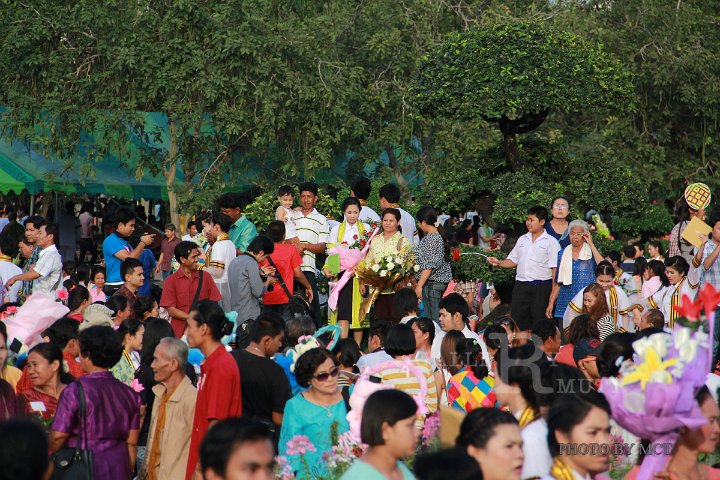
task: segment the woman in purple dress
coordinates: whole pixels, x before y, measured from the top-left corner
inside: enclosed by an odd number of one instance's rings
[[[87,448],[93,452],[94,478],[106,480],[129,480],[132,476],[136,453],[139,432],[140,396],[129,387],[115,379],[108,370],[119,361],[123,351],[123,346],[115,331],[109,326],[95,326],[82,331],[79,336],[81,365],[86,374],[66,387],[61,394],[50,434],[50,452],[54,453],[66,444],[72,448],[76,447],[80,425],[79,421],[78,382],[82,385],[86,401],[86,428],[83,434],[83,445],[87,441]]]

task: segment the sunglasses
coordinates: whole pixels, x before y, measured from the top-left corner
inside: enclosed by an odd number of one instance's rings
[[[324,372],[313,376],[313,378],[320,382],[324,382],[328,380],[328,379],[332,377],[334,378],[338,376],[339,374],[339,367],[335,367],[328,372]]]

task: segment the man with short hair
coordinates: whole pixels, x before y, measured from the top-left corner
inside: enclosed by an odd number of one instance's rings
[[[400,211],[401,216],[400,225],[402,231],[401,233],[410,240],[411,244],[415,245],[419,243],[419,238],[417,230],[417,224],[415,218],[411,214],[400,207],[399,202],[401,198],[401,191],[398,186],[388,183],[379,189],[380,205],[381,209],[394,208]]]
[[[25,232],[24,243],[28,246],[33,247],[30,256],[23,255],[26,259],[23,268],[23,273],[28,272],[31,266],[34,266],[37,262],[39,254],[41,250],[36,244],[38,234],[40,226],[46,222],[44,218],[40,216],[34,215],[27,218],[25,222]],[[18,296],[21,303],[32,294],[33,288],[33,280],[27,280],[22,282],[22,286]]]
[[[623,255],[624,259],[620,265],[621,270],[625,273],[631,275],[633,274],[634,267],[637,250],[634,245],[625,245],[623,248]]]
[[[133,233],[135,229],[136,214],[130,207],[120,207],[115,211],[113,226],[116,230],[106,237],[103,243],[103,257],[105,262],[106,276],[106,281],[103,290],[108,297],[115,293],[124,282],[120,273],[120,267],[122,262],[129,257],[139,259],[143,250],[153,244],[154,234],[148,234],[140,236],[140,242],[133,250],[127,240]]]
[[[183,341],[173,338],[162,338],[155,349],[151,366],[157,384],[151,389],[155,397],[153,405],[147,445],[147,452],[138,479],[170,480],[182,479],[186,472],[197,397],[197,391],[185,373],[188,357],[188,347]]]
[[[245,253],[233,259],[228,266],[228,278],[231,295],[231,309],[237,313],[237,324],[239,329],[245,323],[258,317],[261,311],[260,301],[268,286],[275,283],[274,275],[275,270],[269,267],[262,267],[263,273],[259,264],[263,262],[267,256],[273,253],[274,245],[268,236],[261,235],[251,241]]]
[[[317,327],[321,326],[319,315],[320,309],[318,297],[316,255],[325,253],[326,245],[329,241],[330,228],[327,219],[314,208],[318,198],[318,186],[313,182],[304,182],[299,187],[301,209],[292,213],[295,224],[299,243],[295,245],[303,259],[301,269],[312,288],[313,296],[311,304],[312,314]]]
[[[462,295],[455,293],[451,293],[440,300],[439,304],[440,324],[442,331],[436,335],[431,347],[431,357],[439,365],[441,361],[441,345],[445,335],[448,331],[455,330],[459,331],[463,334],[465,338],[477,340],[481,348],[483,357],[489,370],[491,370],[491,360],[485,342],[474,332],[472,332],[468,326],[469,320],[469,307]]]
[[[367,201],[371,192],[372,186],[370,180],[364,177],[357,177],[351,186],[351,196],[355,196],[360,201],[361,207],[359,220],[368,224],[369,225],[375,224],[380,225],[380,215],[371,208],[367,206]]]
[[[664,315],[661,310],[655,309],[648,309],[641,314],[640,318],[635,321],[635,325],[638,332],[649,328],[656,328],[663,329],[665,325],[665,320]]]
[[[213,244],[208,249],[206,253],[206,265],[205,270],[211,274],[222,297],[220,304],[224,311],[231,311],[231,296],[228,278],[227,268],[232,260],[237,256],[237,251],[235,246],[230,239],[228,232],[232,226],[232,221],[228,215],[216,212],[211,215],[208,220],[210,227],[210,235],[214,240]]]
[[[600,353],[601,341],[594,338],[584,338],[575,343],[573,354],[573,358],[578,367],[585,377],[597,387],[600,380],[600,376],[597,365],[597,358]]]
[[[291,299],[288,294],[292,295],[295,287],[294,281],[297,280],[304,288],[310,303],[312,302],[313,294],[312,287],[301,270],[302,260],[298,251],[293,245],[285,244],[285,223],[281,221],[273,221],[268,225],[267,232],[274,245],[273,253],[268,258],[268,262],[273,261],[270,265],[276,268],[275,276],[278,281],[283,280],[288,292],[277,283],[272,291],[265,292],[262,302],[266,309],[284,316]]]
[[[543,351],[550,361],[559,350],[561,342],[561,335],[559,330],[555,323],[547,319],[543,319],[534,324],[531,331],[533,336],[533,340],[536,344],[537,348]]]
[[[368,333],[368,354],[361,356],[357,363],[358,369],[365,369],[392,360],[391,356],[385,352],[384,348],[385,340],[391,328],[390,323],[384,320],[379,320],[372,323]]]
[[[145,278],[143,265],[141,261],[135,258],[129,257],[121,264],[121,273],[124,283],[117,291],[114,295],[126,297],[128,301],[129,314],[129,318],[134,317],[134,307],[139,295],[138,290],[143,286]]]
[[[37,236],[37,244],[41,249],[37,262],[34,266],[31,266],[27,272],[11,277],[6,285],[6,289],[10,289],[15,282],[20,281],[33,280],[33,292],[41,291],[53,295],[60,285],[62,277],[62,261],[55,244],[59,227],[54,223],[46,223],[41,226]]]
[[[229,192],[220,196],[217,200],[217,205],[221,213],[228,215],[233,222],[228,233],[237,250],[237,255],[240,255],[246,251],[250,243],[258,234],[255,226],[243,213],[245,207],[246,201],[241,194],[233,192]]]
[[[190,310],[194,301],[208,300],[219,301],[221,296],[211,276],[206,272],[197,269],[198,264],[199,248],[194,242],[182,241],[175,247],[174,255],[180,266],[177,272],[170,275],[165,282],[159,306],[167,308],[175,336],[179,338],[183,335]]]
[[[272,480],[274,476],[274,455],[273,434],[267,427],[260,422],[246,418],[231,418],[215,424],[208,432],[204,439],[200,448],[200,461],[202,473],[205,480]]]
[[[189,221],[187,225],[187,232],[182,238],[183,241],[195,241],[199,234],[198,227],[198,221]]]
[[[490,265],[510,269],[516,269],[516,281],[513,291],[511,308],[513,318],[523,335],[527,336],[533,323],[546,318],[546,312],[552,288],[552,282],[556,275],[560,245],[557,240],[548,234],[544,224],[548,221],[548,210],[541,206],[534,206],[527,210],[526,227],[529,232],[520,237],[512,250],[506,259],[500,260],[494,257],[488,257],[487,261]]]
[[[170,223],[165,226],[164,233],[165,237],[162,239],[161,248],[161,253],[156,268],[156,273],[162,272],[162,278],[164,282],[172,272],[172,261],[174,254],[175,248],[181,241],[176,235],[176,228],[174,224]]]
[[[272,312],[264,312],[252,323],[249,330],[250,344],[245,350],[235,350],[231,353],[238,365],[241,376],[241,385],[243,416],[256,418],[266,424],[273,431],[278,430],[282,423],[285,404],[292,397],[288,380],[282,368],[271,359],[278,351],[282,345],[284,334],[284,321],[280,316]]]

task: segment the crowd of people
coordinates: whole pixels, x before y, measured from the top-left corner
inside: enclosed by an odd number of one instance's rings
[[[655,438],[641,438],[613,414],[615,399],[603,395],[609,381],[624,382],[630,365],[646,352],[646,342],[672,342],[686,307],[706,284],[720,290],[720,208],[706,216],[712,232],[691,242],[680,235],[692,218],[706,219],[705,210],[684,205],[666,253],[658,240],[626,245],[622,252],[601,251],[594,240],[591,224],[572,215],[570,200],[562,196],[527,210],[526,232],[512,245],[478,213],[459,220],[425,205],[414,216],[400,207],[401,191],[394,183],[379,188],[380,212],[366,205],[372,189],[370,180],[359,177],[351,186],[351,196],[341,200],[342,220],[331,219],[317,211],[318,187],[312,182],[280,187],[273,222],[255,226],[244,213],[246,200],[239,193],[222,194],[214,207],[189,222],[184,237],[172,223],[159,230],[139,224],[136,209],[117,207],[103,237],[87,204],[77,217],[71,202],[55,223],[41,216],[16,213],[0,234],[0,478],[79,478],[79,470],[92,470],[95,479],[407,479],[597,479],[619,468],[635,479],[647,457],[638,456],[639,446]],[[700,462],[700,454],[714,454],[719,439],[717,381],[709,374],[707,384],[688,391],[699,422],[677,431],[659,475],[663,478],[720,478],[720,471]],[[454,280],[452,248],[464,245],[480,246],[486,251],[475,259],[496,268],[515,269],[514,283],[494,285],[481,278],[471,282]],[[437,434],[426,433],[439,421],[452,434],[436,449]],[[712,366],[718,361],[718,333],[709,336]],[[72,244],[63,243],[65,232],[78,230]],[[317,287],[324,276],[330,285],[326,296]]]

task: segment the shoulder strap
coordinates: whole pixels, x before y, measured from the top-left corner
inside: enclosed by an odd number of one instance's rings
[[[191,311],[197,304],[201,291],[203,283],[204,274],[205,272],[201,270],[199,272],[199,279],[198,286],[191,304]]]
[[[277,277],[278,281],[283,289],[287,296],[289,302],[292,298],[292,296],[284,281],[275,264],[269,255],[268,257],[267,255],[267,259],[271,266],[276,269]]]
[[[77,448],[82,449],[87,449],[87,434],[86,432],[87,424],[86,401],[84,391],[81,382],[76,380],[78,391],[79,413],[79,420],[78,439]]]

